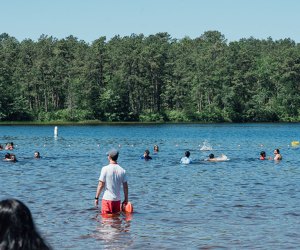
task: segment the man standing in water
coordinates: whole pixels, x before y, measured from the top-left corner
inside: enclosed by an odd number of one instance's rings
[[[95,200],[95,206],[99,206],[98,205],[99,196],[104,188],[104,194],[102,198],[102,205],[101,214],[115,214],[120,212],[121,208],[121,194],[120,196],[121,185],[123,185],[124,195],[124,200],[122,204],[122,207],[128,203],[128,186],[127,181],[126,172],[123,168],[118,165],[117,161],[119,153],[116,149],[111,149],[107,154],[109,162],[109,165],[105,166],[102,168],[96,193]]]

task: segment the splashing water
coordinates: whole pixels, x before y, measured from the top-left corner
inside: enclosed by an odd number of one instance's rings
[[[202,147],[199,149],[202,151],[209,151],[213,150],[212,146],[211,146],[207,140],[206,139],[203,143]]]

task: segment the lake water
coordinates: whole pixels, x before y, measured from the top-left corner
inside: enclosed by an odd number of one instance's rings
[[[54,249],[185,249],[300,249],[300,149],[290,146],[292,140],[300,140],[300,124],[250,124],[218,125],[181,124],[170,125],[58,126],[58,138],[53,137],[54,126],[0,126],[0,143],[13,141],[16,146],[14,152],[18,159],[17,163],[0,161],[0,199],[13,197],[21,200],[30,208],[37,226],[42,235]],[[129,197],[136,211],[130,216],[105,219],[98,215],[98,210],[94,208],[94,198],[101,167],[107,164],[106,152],[113,147],[120,149],[119,164],[127,170],[129,181]],[[258,160],[260,151],[265,150],[268,156],[273,156],[274,148],[280,148],[284,159],[280,162]],[[205,161],[210,153],[217,155],[226,154],[230,161],[214,163]],[[185,150],[190,150],[194,163],[186,166],[178,164]],[[148,147],[154,160],[145,162],[139,158]],[[153,155],[153,144],[159,144],[160,153]],[[35,150],[40,151],[42,158],[37,160],[32,157]],[[212,151],[200,151],[203,145],[212,146]],[[7,151],[0,151],[2,159]]]

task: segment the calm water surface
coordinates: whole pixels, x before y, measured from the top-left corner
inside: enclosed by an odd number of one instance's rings
[[[54,126],[0,126],[0,143],[13,141],[16,146],[14,152],[18,159],[17,163],[0,161],[0,199],[13,197],[22,200],[31,210],[39,231],[54,249],[236,249],[300,249],[300,149],[291,147],[291,141],[300,139],[300,124],[265,124],[201,125],[154,125],[144,126],[136,125],[114,126],[62,126],[58,127],[59,137],[53,138]],[[94,208],[94,198],[101,167],[107,164],[106,152],[112,147],[119,148],[120,152],[119,164],[127,170],[129,181],[129,195],[136,212],[130,216],[123,216],[112,219],[104,219],[98,215],[98,210]],[[272,157],[274,148],[280,148],[284,159],[277,163],[273,161],[258,161],[259,151],[264,150]],[[151,154],[154,160],[146,162],[139,159],[147,147],[152,153],[154,144],[158,144],[161,150],[157,155]],[[211,163],[204,161],[211,152],[217,156],[224,153],[231,159],[227,162]],[[194,163],[187,166],[180,165],[179,161],[185,150],[190,150]],[[213,151],[201,151],[202,144],[210,145]],[[34,150],[40,151],[42,159],[33,159]],[[0,151],[2,159],[7,151]]]

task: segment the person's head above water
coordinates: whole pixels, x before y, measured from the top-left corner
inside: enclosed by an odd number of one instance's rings
[[[190,152],[188,151],[186,151],[185,154],[186,157],[189,157],[190,156]]]
[[[265,151],[261,151],[260,154],[260,160],[265,160],[266,156],[266,155]]]
[[[144,152],[144,156],[149,156],[150,154],[150,152],[147,148]]]
[[[10,157],[11,161],[16,162],[17,160],[15,155],[13,154],[11,154]]]
[[[209,154],[209,158],[212,159],[214,158],[214,154],[210,153],[212,154]]]
[[[154,145],[154,152],[158,152],[159,150],[159,149],[158,145]]]
[[[34,158],[40,158],[40,153],[37,151],[35,151],[34,154]]]

